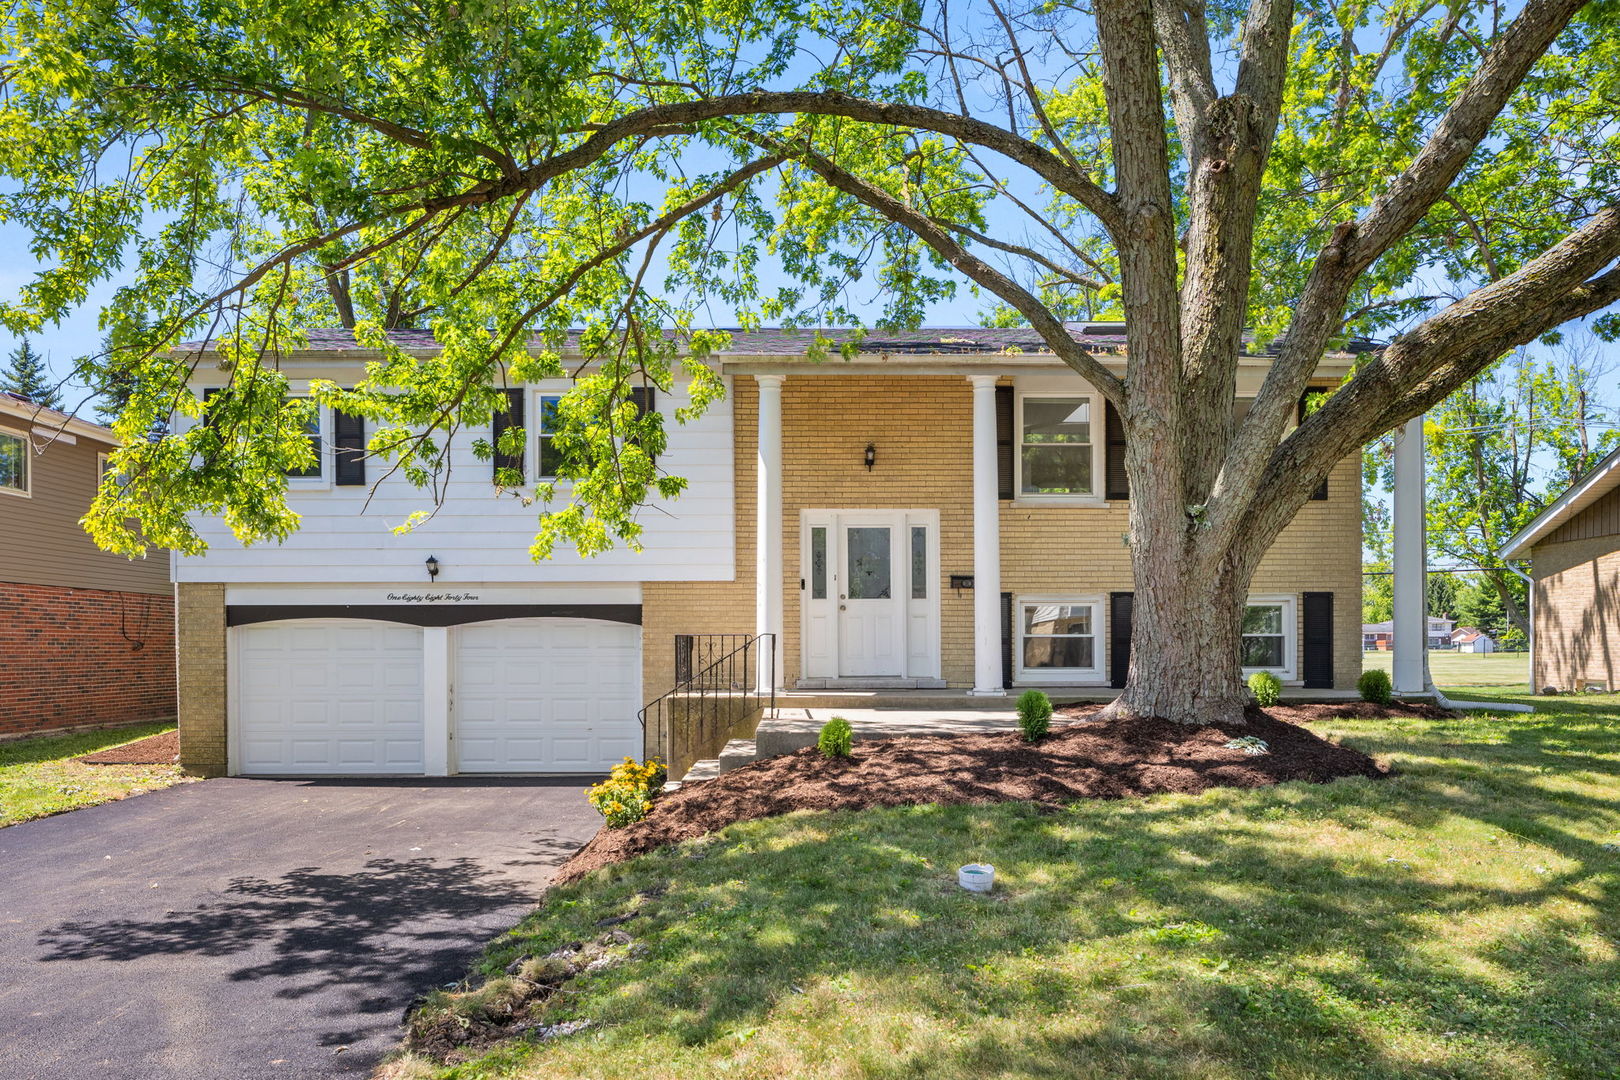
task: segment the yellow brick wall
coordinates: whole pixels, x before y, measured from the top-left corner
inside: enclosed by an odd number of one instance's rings
[[[790,375],[783,388],[783,488],[785,683],[791,687],[800,674],[800,515],[806,509],[935,509],[941,513],[940,572],[942,672],[950,687],[972,686],[972,591],[948,588],[951,573],[972,573],[971,457],[972,390],[964,376],[864,376]],[[1333,471],[1328,501],[1307,503],[1262,562],[1252,587],[1255,594],[1334,593],[1336,687],[1353,687],[1361,666],[1361,517],[1359,461],[1351,457]],[[651,583],[643,587],[644,687],[651,698],[673,684],[673,636],[678,633],[748,633],[754,628],[756,385],[751,376],[734,378],[737,551],[737,579],[724,583]],[[1046,507],[1001,502],[1002,590],[1014,593],[1101,594],[1132,589],[1129,553],[1121,539],[1127,528],[1125,503],[1094,507]],[[876,469],[863,467],[867,442],[876,446]]]
[[[1532,575],[1536,583],[1532,602],[1535,636],[1535,689],[1551,686],[1561,690],[1581,690],[1589,683],[1598,683],[1612,691],[1620,688],[1620,563],[1620,537],[1608,536],[1535,546],[1532,552]]]
[[[214,583],[182,583],[175,585],[176,646],[179,730],[181,762],[188,770],[205,775],[220,775],[226,771],[226,650],[225,585]]]

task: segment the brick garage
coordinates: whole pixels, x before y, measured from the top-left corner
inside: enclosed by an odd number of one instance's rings
[[[8,660],[0,674],[0,737],[94,726],[105,726],[174,717],[176,709],[173,603],[170,597],[153,593],[125,592],[0,582],[0,648]]]

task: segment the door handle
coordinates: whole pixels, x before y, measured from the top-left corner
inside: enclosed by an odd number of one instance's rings
[[[845,605],[841,603],[839,606],[841,611],[846,609],[846,605]]]

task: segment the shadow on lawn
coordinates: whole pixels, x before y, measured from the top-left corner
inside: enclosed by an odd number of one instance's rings
[[[1401,728],[1331,724],[1360,749],[1397,757],[1397,778],[1283,787],[1197,799],[1085,802],[1070,810],[924,806],[864,816],[805,817],[800,828],[773,834],[768,861],[751,840],[765,825],[743,825],[693,863],[690,852],[664,852],[584,884],[584,911],[533,924],[560,935],[630,905],[636,892],[661,885],[679,861],[678,884],[640,924],[655,946],[658,971],[615,974],[614,992],[594,995],[608,1027],[643,1015],[669,1018],[668,1034],[693,1047],[762,1023],[799,988],[853,974],[880,980],[915,971],[906,1008],[920,1008],[960,1035],[862,1062],[862,1076],[1154,1076],[1195,1074],[1412,1076],[1615,1075],[1613,1049],[1620,1032],[1610,995],[1620,976],[1613,943],[1620,932],[1620,854],[1578,833],[1620,831],[1614,716],[1596,706],[1559,717],[1517,717],[1494,724],[1416,720]],[[1450,862],[1441,826],[1544,846],[1478,869]],[[971,856],[996,862],[1010,889],[990,902],[953,889],[948,872]],[[1278,823],[1334,825],[1347,849],[1303,843]]]

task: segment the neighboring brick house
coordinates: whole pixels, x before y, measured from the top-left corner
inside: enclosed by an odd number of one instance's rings
[[[0,739],[41,732],[115,725],[171,717],[176,714],[172,586],[167,552],[134,561],[99,550],[79,524],[97,490],[105,457],[119,440],[106,428],[39,407],[14,394],[0,392],[0,656]]]
[[[1528,560],[1534,585],[1531,601],[1533,686],[1538,690],[1620,690],[1620,452],[1618,448],[1573,485],[1502,547],[1501,556],[1508,560]]]
[[[492,490],[490,463],[476,460],[469,445],[492,429],[460,432],[450,447],[455,481],[431,522],[404,536],[390,530],[425,498],[398,476],[371,487],[380,469],[342,452],[368,435],[354,418],[323,414],[321,471],[289,481],[302,529],[282,545],[242,548],[218,520],[198,522],[211,551],[176,561],[183,761],[199,769],[240,773],[594,772],[648,748],[635,713],[693,671],[689,643],[709,635],[776,635],[775,677],[785,695],[852,687],[995,694],[1030,685],[1101,692],[1124,681],[1133,594],[1121,436],[1110,406],[1027,331],[971,328],[869,336],[851,360],[811,360],[811,332],[738,331],[717,363],[728,393],[693,424],[675,424],[687,385],[642,397],[670,419],[661,468],[690,482],[679,500],[659,500],[643,514],[645,551],[529,561],[536,511]],[[1360,468],[1353,456],[1341,464],[1265,557],[1254,580],[1244,645],[1251,662],[1299,688],[1353,688],[1361,667]],[[278,358],[294,395],[313,378],[354,381],[370,356],[344,332],[315,331],[307,349]],[[529,449],[518,464],[531,482],[545,463],[544,399],[568,389],[562,380],[514,390],[494,425],[527,423]],[[1108,323],[1073,329],[1103,361],[1123,371],[1123,327]],[[1271,363],[1260,354],[1240,359],[1235,410],[1245,411]],[[1353,358],[1335,354],[1318,368],[1319,386],[1337,385]],[[426,333],[405,331],[395,342],[426,356],[435,349]],[[202,396],[224,382],[204,360],[192,390]]]

